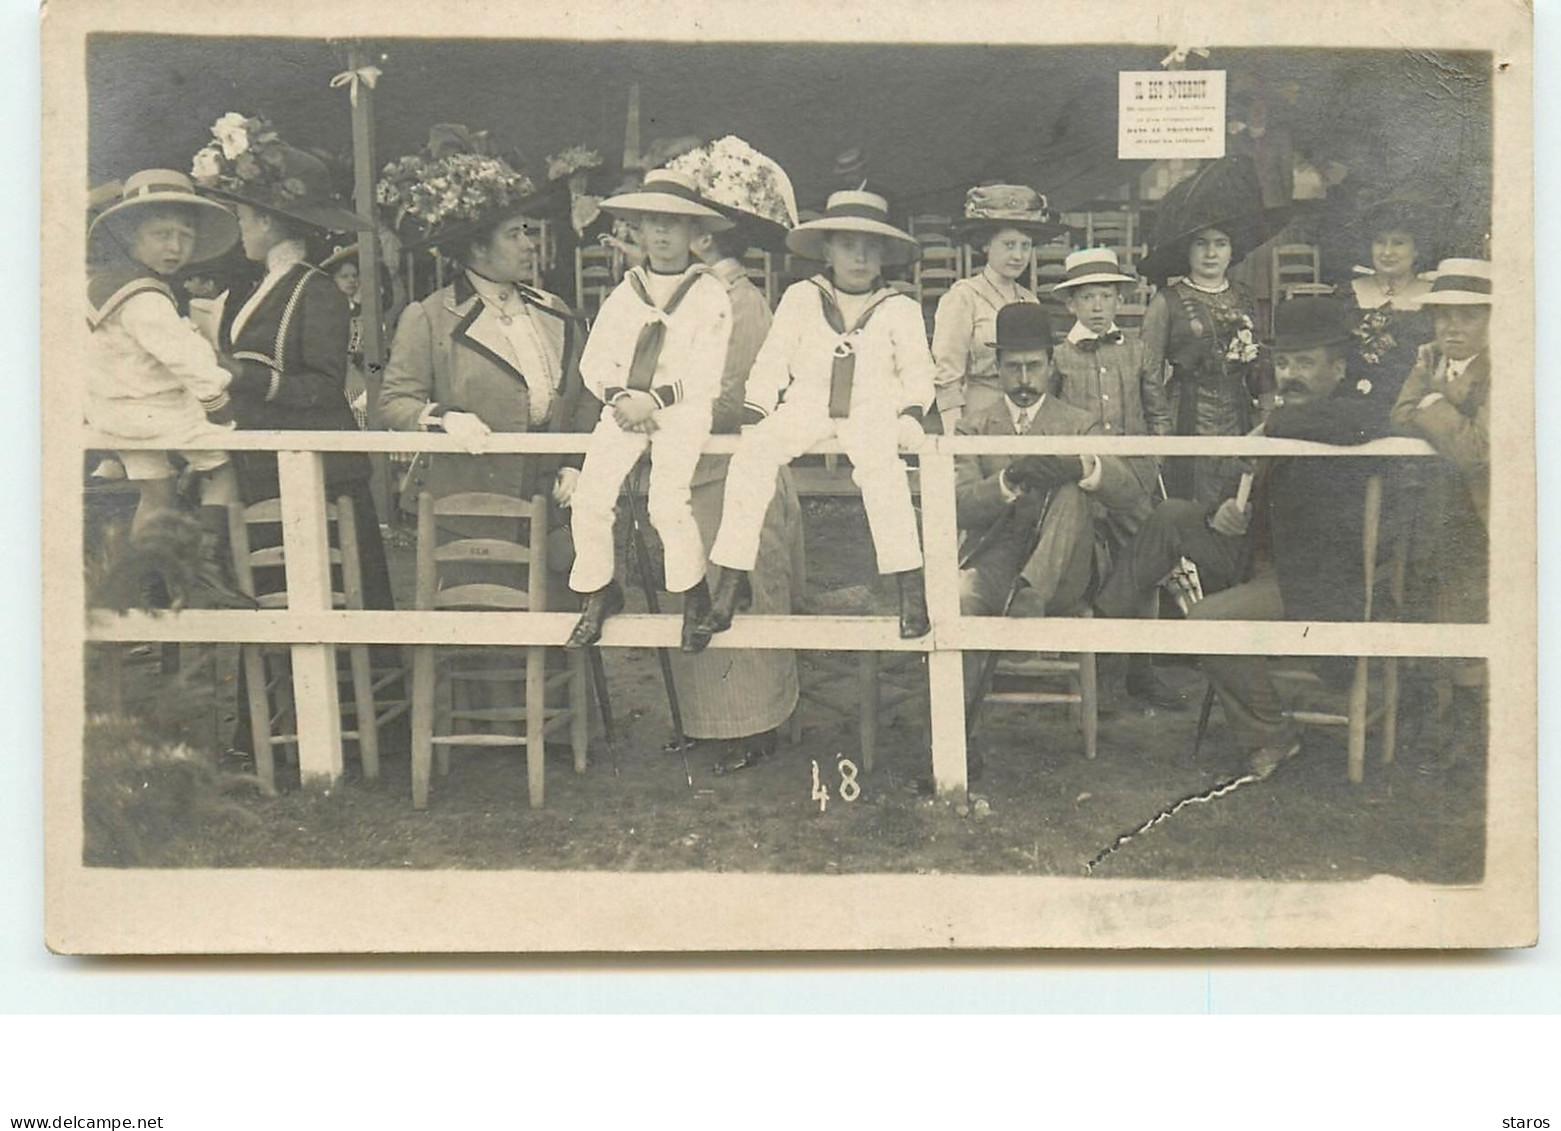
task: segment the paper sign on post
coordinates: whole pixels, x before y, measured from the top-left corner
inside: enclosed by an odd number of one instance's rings
[[[1118,158],[1125,160],[1153,160],[1187,158],[1217,158],[1225,156],[1226,128],[1226,71],[1119,71],[1119,123]]]

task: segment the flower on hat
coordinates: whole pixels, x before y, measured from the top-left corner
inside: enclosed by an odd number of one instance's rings
[[[1053,219],[1046,197],[1029,186],[1015,185],[979,185],[968,190],[965,203],[965,220],[1010,220],[1041,224],[1050,223]]]
[[[576,172],[597,168],[604,164],[601,155],[594,150],[580,145],[573,145],[545,158],[548,181],[556,181],[572,175]]]
[[[387,214],[392,227],[398,229],[410,222],[420,238],[431,238],[452,225],[479,221],[534,194],[533,182],[502,159],[481,154],[452,152],[433,160],[416,155],[403,157],[386,165],[376,187],[376,201]]]
[[[280,173],[284,163],[281,140],[273,125],[263,117],[247,117],[234,111],[220,116],[210,129],[214,140],[198,151],[192,159],[191,178],[201,187],[235,192],[260,190],[283,199],[303,194],[302,187],[289,189]]]
[[[711,202],[755,216],[789,229],[797,224],[797,213],[791,185],[783,170],[775,161],[734,135],[728,136],[669,161],[665,167],[689,176],[700,195]]]

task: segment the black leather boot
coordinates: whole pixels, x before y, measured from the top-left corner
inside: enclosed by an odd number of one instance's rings
[[[604,623],[610,616],[622,611],[625,606],[623,590],[617,581],[613,580],[601,589],[586,595],[582,613],[564,647],[568,649],[580,649],[594,644],[600,639]]]
[[[930,632],[930,620],[927,607],[923,569],[918,568],[895,574],[899,585],[900,605],[899,634],[902,639],[918,638]]]
[[[198,561],[185,596],[185,607],[197,609],[259,609],[259,604],[254,597],[239,590],[235,582],[228,530],[228,509],[219,505],[202,505],[197,512],[200,529]]]
[[[701,578],[695,586],[684,593],[681,650],[685,653],[700,653],[709,645],[711,634],[702,627],[711,610],[711,595],[705,579]]]
[[[698,630],[706,638],[729,628],[736,613],[750,607],[752,603],[752,592],[748,572],[722,567],[708,612],[698,626]]]
[[[1180,712],[1187,711],[1189,706],[1185,699],[1158,676],[1148,655],[1140,653],[1127,656],[1125,687],[1128,696],[1149,706],[1169,711]]]

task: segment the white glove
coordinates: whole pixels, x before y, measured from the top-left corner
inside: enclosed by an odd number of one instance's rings
[[[552,491],[552,500],[554,504],[562,508],[569,508],[580,474],[579,469],[568,466],[559,468]]]
[[[445,432],[456,439],[468,453],[479,454],[486,450],[488,438],[492,430],[475,414],[464,412],[448,412],[439,419]]]
[[[898,419],[897,444],[900,450],[904,452],[918,452],[926,441],[926,434],[920,422],[909,415],[901,415]]]
[[[1219,534],[1230,537],[1239,537],[1246,534],[1252,513],[1250,506],[1240,507],[1235,499],[1225,499],[1208,521],[1210,528]]]

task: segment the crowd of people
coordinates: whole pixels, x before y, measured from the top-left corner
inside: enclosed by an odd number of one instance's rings
[[[1428,440],[1437,460],[1180,457],[1102,454],[958,457],[956,490],[962,613],[989,616],[1187,617],[1358,621],[1367,600],[1361,538],[1366,477],[1387,475],[1391,538],[1408,542],[1409,580],[1397,615],[1457,623],[1485,620],[1489,505],[1490,263],[1472,256],[1432,262],[1436,212],[1426,201],[1388,195],[1346,219],[1371,265],[1327,292],[1283,299],[1266,313],[1231,271],[1290,222],[1286,209],[1266,207],[1250,156],[1210,161],[1160,200],[1149,252],[1134,270],[1106,246],[1074,250],[1045,298],[1026,288],[1035,245],[1066,230],[1031,185],[974,185],[954,229],[982,266],[938,301],[929,339],[921,303],[892,278],[920,246],[867,184],[839,190],[804,220],[782,169],[763,154],[731,138],[683,150],[583,210],[581,163],[565,161],[542,189],[498,156],[454,149],[394,161],[378,191],[386,222],[407,250],[435,249],[451,267],[446,285],[421,298],[384,292],[400,309],[372,418],[389,430],[443,430],[472,454],[432,458],[419,490],[549,494],[559,517],[548,544],[557,606],[580,610],[566,648],[591,648],[626,602],[613,526],[625,480],[648,462],[646,513],[662,548],[662,588],[681,597],[682,641],[673,661],[686,735],[712,744],[719,771],[742,770],[770,754],[799,697],[796,658],[787,651],[704,650],[743,613],[793,613],[802,595],[801,508],[788,465],[823,439],[841,442],[860,493],[880,575],[895,577],[902,637],[929,633],[921,541],[906,462],[934,431],[970,436],[1263,436],[1356,445],[1394,433]],[[227,429],[352,429],[369,416],[353,243],[310,264],[310,243],[332,232],[368,237],[373,226],[335,202],[323,163],[282,140],[264,120],[225,115],[186,174],[161,169],[137,173],[90,226],[90,423],[101,436],[166,442],[174,452],[123,451],[124,472],[140,489],[138,530],[174,509],[177,463],[199,482],[202,570],[192,604],[245,605],[224,560],[227,506],[278,495],[274,454],[223,451]],[[559,296],[536,287],[539,216],[584,233],[604,215],[629,266],[590,323]],[[1201,665],[1260,776],[1295,754],[1301,741],[1261,657],[1208,657]],[[366,457],[326,455],[327,491],[353,498],[367,607],[394,607]],[[1484,751],[1484,670],[1454,664],[1455,722],[1426,763],[1434,771]],[[210,318],[190,320],[178,280],[237,245],[256,269],[214,301]],[[817,265],[770,307],[740,260],[755,245]],[[481,455],[491,432],[586,433],[583,456]],[[1160,711],[1189,707],[1142,654],[1127,661],[1124,694]],[[1146,282],[1155,288],[1136,334],[1117,325],[1122,302]],[[702,452],[711,433],[741,433],[731,460]],[[967,653],[967,694],[979,695],[982,665]],[[983,752],[971,746],[969,774],[981,773]]]

